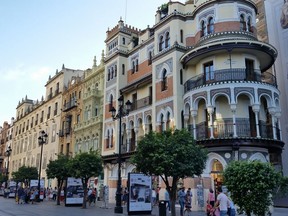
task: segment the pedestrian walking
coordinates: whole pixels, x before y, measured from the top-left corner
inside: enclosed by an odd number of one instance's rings
[[[227,196],[223,193],[222,188],[223,187],[219,187],[218,190],[217,200],[215,204],[215,207],[218,207],[219,205],[220,215],[221,216],[226,216],[228,211],[228,207],[230,207],[230,204]]]
[[[185,187],[182,187],[178,192],[178,197],[180,208],[180,216],[183,216],[184,211],[185,199],[186,194],[185,191]]]
[[[170,214],[171,212],[171,207],[170,196],[168,191],[166,187],[165,194],[165,200],[167,204],[167,205],[166,209],[167,207]]]

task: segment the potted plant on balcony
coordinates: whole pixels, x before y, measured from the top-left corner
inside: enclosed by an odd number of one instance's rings
[[[161,5],[159,9],[160,10],[161,18],[164,18],[168,13],[168,3],[165,3]]]

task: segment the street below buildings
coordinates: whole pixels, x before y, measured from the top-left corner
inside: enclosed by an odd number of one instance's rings
[[[39,203],[29,204],[17,204],[14,199],[10,198],[11,199],[0,197],[0,216],[93,216],[97,215],[102,216],[121,216],[128,215],[126,208],[124,207],[124,214],[115,214],[114,209],[115,203],[110,203],[107,208],[109,209],[101,208],[103,202],[97,202],[95,207],[94,205],[90,206],[87,203],[87,209],[82,209],[81,206],[77,206],[65,207],[63,202],[60,206],[56,206],[56,202],[52,201],[44,201]],[[272,216],[288,216],[288,208],[275,208]],[[158,207],[154,207],[152,212],[152,216],[159,216],[159,211]],[[192,216],[204,216],[207,215],[203,212],[192,212]],[[176,207],[176,215],[179,216],[179,209],[180,208]],[[167,216],[171,215],[167,211]]]

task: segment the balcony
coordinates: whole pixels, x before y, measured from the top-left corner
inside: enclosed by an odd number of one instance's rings
[[[75,99],[71,100],[65,104],[64,103],[63,112],[66,112],[72,109],[73,108],[77,107],[78,103],[77,105],[77,101],[78,100]]]
[[[69,126],[68,128],[65,128],[65,134],[70,134],[71,130]]]
[[[55,95],[59,94],[59,88],[55,90]]]
[[[208,84],[226,81],[253,81],[265,83],[275,86],[277,89],[277,85],[276,78],[273,74],[266,72],[261,73],[260,70],[256,70],[248,72],[245,68],[236,68],[232,69],[228,69],[218,70],[205,74],[201,74],[192,78],[185,82],[184,87],[184,92],[186,93],[197,87]]]
[[[147,97],[140,99],[135,102],[133,102],[131,107],[131,111],[135,110],[148,106],[152,104],[152,98],[151,96],[147,96]]]
[[[233,123],[221,122],[215,122],[213,126],[213,136],[216,140],[217,139],[233,138],[233,133],[234,135],[233,128]],[[252,129],[249,120],[245,121],[236,122],[236,129],[237,137],[239,138],[248,137],[252,137],[256,138],[257,136],[256,128],[255,124]],[[207,122],[203,122],[196,125],[196,132],[197,140],[206,139],[210,139],[210,128],[211,127],[207,126]],[[264,139],[273,139],[273,128],[271,124],[266,124],[260,121],[259,123],[259,127],[260,137]],[[280,132],[279,128],[275,128],[276,132],[277,140],[280,140]],[[193,135],[193,125],[188,125],[188,129]]]
[[[102,97],[103,93],[102,95],[102,91],[95,89],[93,90],[91,90],[85,93],[84,92],[83,99],[84,100],[86,100],[92,97],[94,97],[98,98]]]
[[[93,126],[97,124],[99,124],[103,122],[103,115],[101,114],[102,115],[95,116],[88,120],[86,120],[82,122],[78,123],[74,126],[74,130],[77,131],[83,129],[83,130],[89,127]]]
[[[53,95],[54,94],[50,93],[47,98],[48,100],[52,99]]]
[[[59,130],[59,134],[58,132],[59,137],[64,137],[64,130]]]

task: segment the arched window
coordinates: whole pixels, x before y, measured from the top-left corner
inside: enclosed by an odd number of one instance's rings
[[[109,148],[110,134],[109,130],[107,131],[106,144],[106,148]]]
[[[149,54],[148,65],[151,65],[152,63],[152,51],[149,51]]]
[[[164,42],[163,36],[160,36],[159,43],[159,51],[161,52],[163,50]]]
[[[163,91],[167,90],[168,86],[167,79],[167,71],[168,70],[164,69],[162,75],[162,81],[161,90]]]
[[[253,32],[251,25],[251,17],[248,17],[247,22],[247,29],[249,32]]]
[[[122,40],[122,44],[125,45],[125,38],[123,36]]]
[[[180,70],[180,83],[182,86],[183,82],[183,72],[181,68]]]
[[[136,59],[136,73],[138,70],[138,59]]]
[[[114,68],[112,66],[111,71],[111,79],[113,79],[114,73]]]
[[[181,28],[180,33],[180,42],[183,43],[183,30]]]
[[[213,17],[210,17],[208,21],[208,34],[210,34],[214,33],[214,21]]]
[[[113,95],[111,93],[109,101],[109,109],[110,111],[113,106]]]
[[[202,21],[201,24],[201,37],[206,35],[206,25],[204,21]]]
[[[109,82],[110,79],[110,68],[108,71],[108,77],[107,78]]]
[[[240,16],[240,31],[246,31],[247,30],[246,27],[245,17],[242,13]]]
[[[114,143],[113,136],[113,128],[111,131],[110,144],[110,148],[113,148],[113,141]]]
[[[164,115],[162,114],[161,113],[160,122],[160,132],[162,132],[166,129],[165,128]]]
[[[170,129],[170,123],[171,121],[170,116],[170,112],[167,113],[166,126],[166,130]]]
[[[170,46],[170,35],[168,31],[165,35],[165,48],[171,47]]]
[[[135,71],[135,61],[133,61],[132,64],[132,75]]]
[[[115,70],[115,77],[117,77],[117,65],[114,66]]]
[[[125,64],[122,64],[122,75],[125,75]]]

